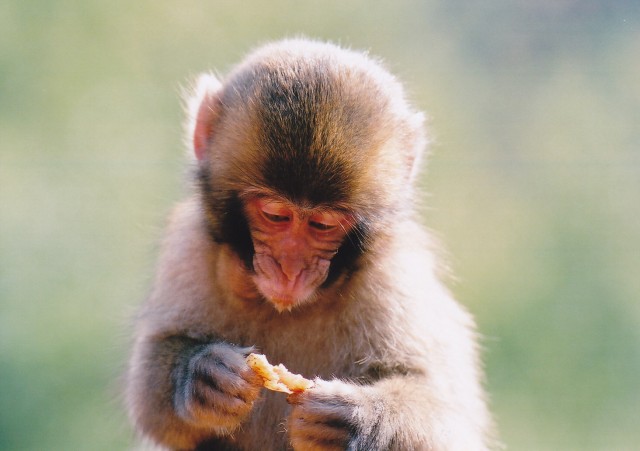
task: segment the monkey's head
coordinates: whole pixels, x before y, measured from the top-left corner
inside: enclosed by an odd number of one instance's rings
[[[222,82],[210,75],[201,76],[189,105],[189,136],[197,162],[199,185],[210,234],[217,242],[228,246],[259,293],[281,311],[318,298],[318,294],[356,270],[384,239],[387,230],[411,211],[411,183],[425,140],[422,127],[423,117],[407,105],[400,83],[377,63],[361,54],[327,44],[302,40],[291,40],[265,46],[253,53]]]

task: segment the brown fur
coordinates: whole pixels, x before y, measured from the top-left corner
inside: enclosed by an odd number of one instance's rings
[[[173,449],[311,449],[484,450],[490,446],[490,419],[484,400],[473,319],[451,297],[436,276],[429,236],[414,219],[411,181],[426,140],[422,131],[422,116],[406,105],[400,84],[379,65],[361,54],[326,44],[297,40],[271,44],[254,53],[221,84],[211,78],[203,78],[191,106],[190,131],[199,160],[201,191],[177,207],[170,220],[151,293],[138,316],[127,386],[128,411],[139,430],[156,442]],[[360,241],[329,284],[318,289],[314,301],[281,313],[262,297],[251,282],[250,245],[227,223],[236,194],[253,190],[274,191],[298,204],[348,207],[361,222]],[[238,359],[253,346],[271,360],[307,377],[316,377],[318,386],[287,404],[282,393],[260,393],[260,383]],[[234,383],[212,382],[220,390],[201,389],[208,397],[208,410],[189,398],[202,382],[231,368]],[[266,168],[275,160],[286,166],[291,158],[291,171],[306,165],[314,171],[275,182]],[[308,130],[298,126],[310,117],[314,118]],[[273,97],[275,88],[290,97]],[[279,111],[267,99],[283,103]]]

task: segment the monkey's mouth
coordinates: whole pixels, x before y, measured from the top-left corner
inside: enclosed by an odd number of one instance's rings
[[[291,309],[312,299],[318,285],[318,283],[310,283],[302,274],[294,281],[287,281],[290,283],[283,283],[279,280],[274,280],[258,275],[254,277],[254,281],[261,294],[280,312]]]

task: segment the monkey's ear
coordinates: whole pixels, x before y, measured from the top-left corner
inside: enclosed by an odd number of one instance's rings
[[[409,152],[406,158],[409,171],[409,183],[413,182],[421,169],[423,157],[426,151],[429,141],[425,129],[425,116],[422,112],[412,114],[409,126],[410,126]]]
[[[207,149],[212,137],[214,125],[220,109],[220,99],[219,97],[222,86],[221,82],[214,76],[210,74],[201,74],[197,81],[195,91],[190,97],[187,104],[188,112],[187,137],[193,149],[194,154],[199,161],[203,160],[206,156]]]

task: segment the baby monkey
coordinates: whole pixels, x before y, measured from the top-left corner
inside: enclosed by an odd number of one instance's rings
[[[438,279],[430,238],[417,219],[413,182],[427,141],[423,128],[423,115],[408,105],[401,84],[378,63],[365,55],[330,44],[300,39],[271,43],[253,52],[222,81],[211,75],[201,75],[189,103],[188,136],[194,158],[194,192],[173,211],[161,248],[155,279],[149,295],[136,318],[134,342],[126,378],[126,396],[131,419],[142,434],[155,443],[174,450],[483,450],[491,447],[491,422],[482,390],[474,322]],[[313,387],[292,395],[262,390],[263,380],[247,365],[246,356],[256,351],[313,381]]]

